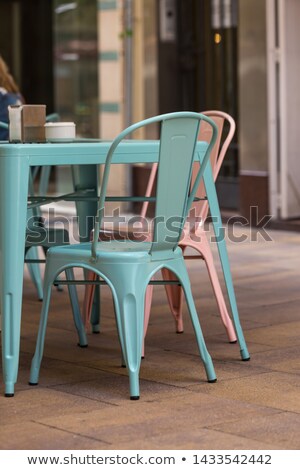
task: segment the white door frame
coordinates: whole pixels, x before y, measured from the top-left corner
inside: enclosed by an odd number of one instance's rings
[[[270,209],[271,215],[285,219],[300,216],[300,151],[298,165],[298,151],[297,126],[299,126],[300,82],[300,68],[298,54],[300,58],[300,29],[297,25],[297,20],[300,15],[300,0],[266,0],[267,36],[267,83],[268,105],[268,129],[269,193]],[[294,80],[299,74],[298,85]]]

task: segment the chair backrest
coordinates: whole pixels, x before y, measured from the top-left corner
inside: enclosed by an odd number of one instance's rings
[[[228,114],[220,111],[212,110],[203,113],[214,121],[218,129],[218,134],[216,142],[212,150],[210,158],[214,181],[216,181],[224,159],[235,132],[235,120]],[[191,214],[197,218],[197,223],[195,224],[195,228],[206,220],[209,208],[207,200],[202,199],[205,197],[206,193],[203,180],[198,187],[196,196],[203,200],[197,202],[194,202],[191,208]],[[204,121],[200,128],[199,139],[208,142],[210,141],[210,137],[211,131]],[[197,173],[198,162],[194,166],[192,180],[192,182]],[[223,143],[222,142],[222,137],[224,138]]]
[[[218,131],[217,139],[211,153],[210,160],[212,168],[214,180],[215,182],[218,175],[227,151],[235,132],[235,120],[228,114],[221,111],[212,110],[203,112],[202,114],[211,118],[216,124]],[[198,226],[200,222],[204,222],[207,216],[208,210],[208,202],[204,198],[206,193],[203,181],[202,180],[197,189],[196,197],[203,200],[194,202],[193,201],[191,208],[191,215],[197,219],[197,223],[194,224],[194,229]],[[210,142],[212,134],[211,126],[207,124],[207,122],[203,120],[200,125],[200,129],[198,139],[202,141]],[[155,162],[152,167],[147,185],[145,197],[150,197],[155,180],[157,171],[157,165]],[[141,218],[145,219],[147,213],[149,202],[145,201],[142,206],[141,214]],[[196,162],[193,167],[192,182],[193,183],[198,172],[200,163]],[[221,146],[221,143],[224,131],[224,127],[226,127],[226,136]]]
[[[8,124],[6,122],[0,121],[0,141],[6,141],[8,138]]]
[[[58,122],[60,119],[60,115],[57,113],[51,113],[46,116],[46,122]]]
[[[177,112],[153,117],[132,125],[119,134],[112,143],[107,156],[103,175],[92,246],[92,259],[97,257],[97,247],[99,231],[104,213],[104,208],[108,179],[112,157],[117,147],[122,140],[138,128],[157,122],[161,122],[161,128],[158,163],[156,202],[156,208],[153,231],[153,239],[149,253],[157,259],[164,256],[166,251],[174,250],[178,244],[186,217],[196,193],[197,188],[203,175],[204,170],[217,137],[217,127],[211,119],[202,114],[190,112]],[[201,166],[198,171],[191,189],[190,186],[196,145],[199,132],[199,126],[203,120],[212,128],[211,142],[207,145],[205,155]]]

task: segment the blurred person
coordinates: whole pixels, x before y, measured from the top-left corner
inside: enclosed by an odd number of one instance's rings
[[[8,106],[13,105],[19,105],[25,102],[14,79],[10,73],[7,65],[0,55],[0,121],[9,124],[8,110]],[[8,140],[8,129],[0,128],[0,140]]]

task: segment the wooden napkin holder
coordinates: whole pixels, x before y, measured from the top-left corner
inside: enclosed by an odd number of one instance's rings
[[[35,143],[45,142],[45,127],[44,127],[46,120],[46,105],[18,105],[9,107],[9,142]]]

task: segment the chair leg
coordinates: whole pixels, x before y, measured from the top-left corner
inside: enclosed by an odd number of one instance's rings
[[[50,174],[51,170],[51,166],[45,166],[41,167],[40,181],[39,186],[39,194],[45,195],[46,194],[47,194],[49,182]]]
[[[96,334],[100,333],[100,317],[101,301],[100,303],[101,297],[100,295],[101,291],[101,286],[96,284],[93,297],[93,301],[91,309],[90,321],[92,330],[93,333]]]
[[[42,244],[41,248],[42,247],[44,253],[45,259],[47,255],[47,252],[49,248],[48,246],[43,246]],[[59,283],[56,287],[56,290],[59,292],[63,292],[63,285],[62,287]],[[58,278],[59,280],[59,277]]]
[[[195,306],[193,298],[189,279],[184,262],[182,259],[180,271],[180,277],[185,294],[186,299],[191,319],[195,333],[199,350],[200,355],[204,365],[207,377],[208,382],[215,382],[217,380],[213,364],[211,357],[207,349],[205,342],[200,324]]]
[[[27,266],[30,276],[36,288],[38,296],[38,298],[41,302],[43,299],[43,286],[40,268],[38,264],[36,263],[28,263]],[[38,259],[38,250],[36,246],[32,246],[27,252],[25,256],[25,261],[26,263],[26,259]]]
[[[221,318],[227,332],[227,335],[230,343],[236,343],[237,339],[233,325],[230,317],[228,313],[227,307],[225,301],[220,284],[218,276],[215,268],[213,256],[206,237],[202,236],[201,250],[202,251],[198,250],[201,255],[202,255],[206,265],[210,278],[213,289],[218,306]]]
[[[248,361],[250,357],[240,322],[234,289],[225,239],[223,233],[222,221],[216,192],[215,185],[210,182],[211,174],[211,168],[208,166],[205,172],[204,179],[211,214],[213,214],[212,218],[214,231],[216,237],[217,245],[225,281],[229,300],[231,308],[232,316],[239,345],[241,357],[243,361]]]
[[[140,395],[139,388],[139,372],[141,361],[142,345],[143,339],[144,311],[145,289],[141,289],[141,285],[136,278],[135,282],[131,282],[135,274],[131,275],[129,266],[126,271],[126,276],[129,282],[124,281],[124,276],[120,276],[117,282],[113,283],[116,290],[115,307],[116,318],[122,350],[129,376],[130,394],[130,400],[138,400]]]
[[[85,292],[83,304],[83,311],[82,315],[86,330],[87,329],[91,323],[93,333],[100,333],[100,286],[90,285],[86,285]],[[86,280],[90,281],[94,281],[97,279],[97,275],[92,271],[89,270],[85,275]]]
[[[183,327],[182,308],[183,294],[181,286],[175,285],[166,285],[165,288],[170,308],[175,321],[176,329],[177,334],[183,333],[184,329]],[[164,267],[161,271],[162,271],[162,275],[163,279],[167,281],[172,280],[178,280],[175,274]]]
[[[81,315],[78,299],[76,287],[75,285],[68,285],[69,296],[71,302],[74,322],[77,330],[79,341],[79,347],[87,347],[88,344],[84,325],[82,320]],[[70,269],[66,269],[66,278],[70,281],[74,281],[74,276],[73,269],[69,268]]]
[[[146,291],[145,298],[145,302],[144,321],[144,337],[142,349],[142,358],[144,358],[145,354],[145,340],[149,322],[152,302],[153,290],[153,285],[148,285]]]
[[[249,361],[250,357],[244,336],[242,328],[240,322],[236,299],[231,275],[226,246],[220,242],[218,245],[223,271],[225,281],[230,304],[232,313],[233,320],[238,341],[240,347],[240,351],[241,357],[243,361]]]
[[[95,285],[89,284],[85,286],[85,288],[82,317],[86,329],[88,328],[90,321],[94,296],[95,289]],[[95,281],[97,277],[97,275],[92,271],[88,271],[85,276],[86,281]]]
[[[44,279],[44,296],[41,314],[36,346],[35,353],[31,363],[30,376],[29,385],[38,385],[40,367],[43,355],[46,330],[48,317],[49,307],[51,295],[51,289],[52,283],[54,279],[47,275],[47,268]]]

